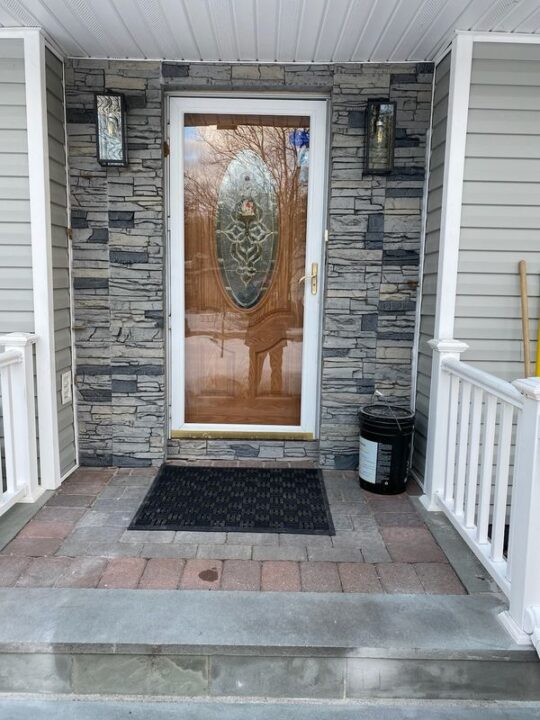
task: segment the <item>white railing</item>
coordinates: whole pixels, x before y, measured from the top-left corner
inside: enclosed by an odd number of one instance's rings
[[[0,394],[1,408],[0,431],[0,516],[17,502],[34,502],[43,491],[38,482],[38,472],[34,388],[33,345],[36,341],[36,336],[24,333],[13,333],[0,336],[0,347],[5,348],[0,354]]]
[[[509,610],[501,619],[517,641],[530,642],[540,630],[531,618],[540,617],[540,425],[540,378],[530,378],[509,383],[460,361],[458,356],[467,348],[465,344],[451,341],[430,341],[434,352],[426,469],[424,504],[429,510],[442,510],[509,599]]]
[[[511,460],[514,442],[514,420],[518,418],[523,408],[523,397],[512,385],[455,359],[447,359],[442,366],[442,371],[450,376],[448,424],[444,491],[438,500],[459,531],[489,570],[505,593],[510,591],[507,554],[507,510],[511,504]]]

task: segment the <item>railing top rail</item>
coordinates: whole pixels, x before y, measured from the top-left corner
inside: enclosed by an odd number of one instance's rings
[[[523,396],[512,384],[464,362],[451,358],[443,360],[442,367],[443,370],[462,379],[470,382],[474,385],[497,397],[504,402],[508,403],[520,409],[523,407]]]
[[[37,335],[33,333],[13,332],[14,333],[0,334],[0,346],[8,347],[24,347],[27,345],[36,343],[38,339]]]
[[[9,350],[4,352],[0,353],[0,368],[8,367],[16,364],[22,362],[22,356],[20,352],[16,350]]]

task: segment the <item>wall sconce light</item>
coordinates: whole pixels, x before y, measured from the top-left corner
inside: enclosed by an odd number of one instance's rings
[[[389,100],[369,100],[367,104],[366,117],[365,152],[365,174],[386,174],[392,171],[394,163],[394,155],[396,112],[396,103]]]
[[[125,167],[128,165],[127,150],[126,117],[126,107],[125,96],[120,93],[107,92],[95,94],[96,118],[96,133],[97,159],[100,165]]]

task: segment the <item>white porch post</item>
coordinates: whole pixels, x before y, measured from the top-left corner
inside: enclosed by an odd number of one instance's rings
[[[444,360],[451,359],[459,360],[461,353],[468,349],[468,344],[451,339],[447,340],[434,340],[428,342],[433,350],[428,434],[427,443],[424,494],[420,500],[429,511],[439,509],[437,503],[437,496],[443,494],[445,485],[446,463],[448,439],[448,425],[450,405],[450,375],[443,371]]]
[[[12,438],[11,448],[13,453],[12,461],[15,489],[26,487],[26,493],[19,502],[34,502],[43,491],[38,482],[38,472],[36,430],[36,413],[34,393],[33,346],[37,339],[35,335],[24,333],[12,333],[0,337],[0,345],[4,346],[6,351],[16,351],[22,360],[11,366],[10,404],[5,406],[5,411],[9,410],[9,417],[5,418],[5,430]]]
[[[433,351],[426,456],[423,503],[428,510],[438,510],[436,496],[443,491],[446,469],[447,439],[450,391],[450,378],[442,369],[444,361],[451,358],[459,360],[461,353],[468,349],[467,344],[453,340],[457,287],[463,186],[473,43],[472,36],[458,34],[452,42],[447,124],[445,150],[437,281],[437,295],[434,328],[434,339],[429,342]]]
[[[540,653],[540,563],[539,559],[540,539],[540,378],[530,378],[514,381],[514,385],[523,394],[524,404],[518,427],[516,439],[516,455],[512,495],[512,508],[510,522],[511,529],[509,562],[510,570],[510,596],[509,611],[502,614],[501,619],[516,641],[529,644],[531,640],[529,634],[533,635],[533,641]]]
[[[39,339],[36,349],[36,365],[41,482],[46,489],[54,489],[61,484],[60,471],[55,361],[51,222],[48,144],[48,129],[46,96],[45,44],[41,33],[38,29],[25,31],[24,39],[29,177],[34,307],[34,330]]]

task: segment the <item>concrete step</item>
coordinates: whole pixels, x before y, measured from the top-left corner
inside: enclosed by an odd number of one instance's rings
[[[276,703],[272,702],[195,702],[191,701],[165,702],[113,700],[55,699],[0,699],[0,717],[12,720],[88,720],[301,720],[537,720],[540,714],[540,703],[484,703],[412,702],[395,704],[387,701],[354,703],[325,703],[315,704],[307,702]]]
[[[64,695],[109,695],[162,697],[240,697],[333,700],[363,700],[375,698],[540,701],[540,663],[534,650],[515,645],[495,617],[505,607],[499,596],[488,594],[471,596],[353,595],[314,593],[270,593],[44,589],[0,589],[0,604],[4,621],[0,625],[0,693],[52,693]]]

